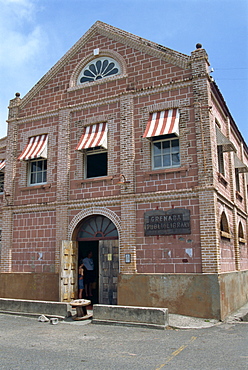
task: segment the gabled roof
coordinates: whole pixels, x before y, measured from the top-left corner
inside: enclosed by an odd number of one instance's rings
[[[56,74],[88,41],[91,38],[96,34],[99,34],[127,45],[148,54],[164,60],[168,62],[184,69],[189,69],[190,57],[184,54],[180,53],[168,48],[130,33],[109,25],[98,20],[68,51],[34,86],[21,100],[20,108],[24,107],[34,95],[38,93]]]

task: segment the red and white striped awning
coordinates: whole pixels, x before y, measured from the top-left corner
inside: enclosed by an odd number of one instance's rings
[[[177,108],[173,108],[168,110],[150,113],[149,120],[147,124],[145,132],[143,136],[145,138],[146,138],[163,135],[171,134],[173,133],[179,136],[179,111]]]
[[[28,143],[21,154],[18,158],[20,160],[27,160],[39,158],[47,158],[47,149],[48,135],[46,134],[42,134],[44,135],[39,135],[31,137],[29,139]]]
[[[107,132],[108,128],[106,122],[102,123],[100,123],[92,125],[85,127],[85,131],[81,137],[79,142],[76,148],[76,150],[80,150],[97,147],[100,146],[107,149]]]
[[[6,164],[6,161],[4,160],[0,160],[0,171],[4,169]]]

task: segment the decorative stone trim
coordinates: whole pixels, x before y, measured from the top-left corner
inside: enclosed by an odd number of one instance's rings
[[[239,243],[244,244],[246,244],[246,239],[240,237],[238,238],[239,242]]]
[[[228,233],[223,231],[220,231],[221,238],[222,237],[227,239],[231,239],[231,234]]]
[[[69,89],[66,91],[72,91],[86,87],[93,85],[91,84],[96,84],[103,83],[117,79],[124,78],[122,77],[127,77],[127,68],[126,63],[123,57],[118,53],[112,50],[101,50],[100,48],[100,53],[97,55],[90,54],[84,58],[78,63],[71,76],[69,84]],[[88,64],[91,60],[93,63],[94,59],[96,59],[100,57],[109,57],[116,60],[119,64],[121,68],[121,74],[112,76],[111,77],[107,77],[97,81],[86,83],[85,83],[78,85],[77,82],[78,77],[80,73],[84,66]]]
[[[189,170],[189,166],[186,165],[186,166],[175,167],[169,168],[158,170],[149,171],[145,172],[145,176],[150,176],[148,177],[155,176],[156,176],[160,174],[172,173],[179,172],[185,172]]]
[[[47,184],[46,182],[46,184],[31,186],[20,188],[21,193],[23,191],[30,191],[40,189],[45,190],[51,188],[51,184]]]
[[[154,113],[153,112],[165,110],[169,109],[182,107],[185,106],[189,106],[190,102],[189,99],[184,99],[182,100],[175,100],[161,103],[148,106],[142,109],[149,111],[147,112],[152,113]]]
[[[111,38],[116,41],[126,44],[134,48],[144,52],[148,54],[159,58],[174,64],[185,69],[189,68],[191,59],[191,57],[181,53],[175,51],[153,42],[132,34],[109,25],[97,20],[96,25],[100,27],[99,32],[103,35]]]
[[[68,240],[72,240],[72,236],[75,228],[81,220],[82,220],[87,217],[92,215],[99,214],[104,216],[108,218],[113,222],[117,229],[119,235],[119,239],[121,239],[121,221],[118,215],[106,207],[101,207],[95,206],[97,207],[90,207],[87,209],[85,209],[78,213],[73,219],[70,224],[68,228]]]

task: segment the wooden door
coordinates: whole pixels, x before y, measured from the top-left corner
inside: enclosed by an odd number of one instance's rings
[[[100,240],[99,243],[99,304],[117,305],[117,283],[119,268],[119,261],[118,240]]]
[[[77,298],[77,294],[78,286],[77,282],[78,278],[77,269],[78,271],[77,262],[77,242],[64,240],[62,241],[61,254],[61,258],[60,281],[60,302],[69,302]]]

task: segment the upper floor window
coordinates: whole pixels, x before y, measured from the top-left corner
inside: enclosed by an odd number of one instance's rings
[[[5,160],[0,160],[0,192],[1,194],[4,190],[4,174],[5,164],[6,164]]]
[[[76,150],[84,150],[85,154],[85,177],[90,178],[106,176],[107,174],[108,161],[107,144],[107,137],[108,127],[106,122],[86,126],[83,133],[76,148]]]
[[[152,143],[152,164],[153,169],[158,169],[174,167],[179,167],[180,163],[179,138],[165,138],[167,139],[155,140]]]
[[[224,176],[225,176],[224,160],[223,151],[223,147],[222,145],[218,145],[217,147],[218,161],[218,172]]]
[[[107,151],[101,148],[96,148],[92,149],[88,149],[85,154],[86,154],[85,159],[85,176],[86,178],[90,178],[106,176],[107,174]]]
[[[236,191],[239,192],[240,192],[240,183],[239,172],[238,168],[235,168],[235,177]]]
[[[47,182],[47,151],[48,135],[44,134],[30,137],[26,146],[23,151],[17,159],[21,160],[29,161],[28,166],[28,185],[43,184]]]
[[[145,132],[143,136],[145,138],[151,139],[152,151],[152,168],[155,169],[169,168],[176,167],[180,166],[180,158],[179,131],[179,110],[176,108],[172,108],[164,111],[154,112],[150,114],[148,123],[147,124]]]
[[[240,177],[239,175],[243,173],[248,173],[248,167],[240,160],[236,154],[234,156],[235,177],[236,191],[239,192],[241,191],[240,182]]]
[[[115,60],[109,57],[100,57],[98,58],[93,60],[86,65],[83,69],[79,75],[77,83],[80,84],[88,82],[92,82],[104,78],[120,74],[121,70],[119,63]]]
[[[216,119],[216,136],[217,148],[218,168],[218,172],[224,176],[225,176],[224,156],[224,153],[228,152],[232,152],[232,151],[236,152],[236,149],[234,145],[221,131],[219,127],[220,127],[220,125]]]
[[[45,159],[41,159],[37,160],[34,160],[30,161],[29,166],[29,185],[34,185],[43,184],[47,182],[47,160]]]
[[[0,172],[0,192],[1,194],[4,190],[4,172]]]

